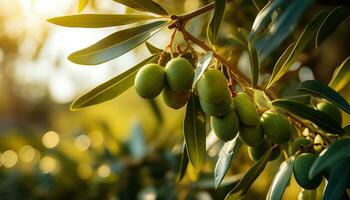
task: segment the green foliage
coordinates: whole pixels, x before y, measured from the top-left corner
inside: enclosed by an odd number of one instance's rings
[[[207,32],[207,36],[211,44],[215,44],[217,39],[217,38],[224,15],[226,6],[226,0],[215,0],[215,6],[214,13],[208,25]]]

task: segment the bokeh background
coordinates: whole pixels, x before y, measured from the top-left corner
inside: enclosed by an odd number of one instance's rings
[[[156,199],[222,199],[227,191],[252,164],[244,147],[237,159],[233,163],[229,175],[222,187],[215,191],[213,185],[213,171],[219,150],[223,144],[219,142],[211,144],[207,154],[207,161],[201,174],[195,173],[191,168],[182,183],[176,182],[183,140],[181,127],[184,110],[173,111],[163,105],[161,98],[153,102],[146,101],[137,96],[133,87],[112,101],[74,112],[69,111],[69,104],[75,98],[127,69],[137,63],[149,54],[144,45],[110,62],[96,66],[82,66],[69,62],[66,58],[70,53],[87,46],[115,31],[125,27],[98,29],[65,28],[49,24],[46,20],[51,17],[77,13],[77,2],[73,0],[0,0],[0,199]],[[302,65],[286,76],[278,88],[283,96],[292,94],[300,80],[317,79],[326,82],[330,80],[334,70],[349,54],[350,21],[346,20],[328,40],[317,50],[311,48],[300,57]],[[250,28],[257,11],[249,0],[237,0],[228,7],[229,11],[225,18],[222,32],[225,34],[238,27]],[[267,168],[251,189],[247,198],[264,199],[271,181],[281,161],[277,160],[269,164]],[[158,1],[169,13],[178,14],[191,11],[209,2],[197,0],[163,0]],[[83,13],[130,13],[134,11],[110,0],[91,1]],[[195,35],[205,36],[205,28],[209,15],[205,14],[191,22],[188,29]],[[289,38],[290,42],[298,36],[305,25],[318,10],[328,8],[321,6],[314,6],[305,15],[295,33]],[[169,30],[164,30],[148,41],[159,48],[164,48],[169,41]],[[284,197],[286,199],[296,199],[300,190],[293,180]],[[281,52],[277,51],[275,57],[265,64],[264,71],[268,72]],[[348,99],[350,94],[348,85],[341,93]],[[183,38],[176,36],[176,42],[181,43]],[[237,62],[242,54],[238,52]],[[350,119],[345,119],[343,123],[348,123]]]

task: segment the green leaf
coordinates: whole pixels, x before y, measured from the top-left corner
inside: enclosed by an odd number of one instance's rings
[[[350,156],[348,156],[338,161],[332,170],[324,193],[323,199],[329,200],[342,199],[341,197],[345,194],[346,194],[346,189],[348,185],[350,178]]]
[[[183,148],[181,158],[180,165],[180,169],[178,173],[177,181],[180,182],[184,176],[185,175],[188,163],[189,162],[188,157],[186,145],[186,144],[184,141]]]
[[[221,23],[222,25],[223,17],[225,12],[226,4],[226,0],[215,0],[214,14],[213,14],[212,18],[211,18],[207,28],[207,36],[209,40],[212,45],[216,44],[217,37],[220,29]]]
[[[78,12],[81,12],[87,5],[89,1],[90,0],[78,0],[78,10],[77,8]]]
[[[291,174],[292,176],[294,159],[293,157],[281,163],[279,170],[275,176],[273,180],[266,198],[268,200],[273,200],[282,199],[282,197],[286,187],[287,187],[290,180]]]
[[[349,16],[350,12],[349,8],[347,7],[340,6],[335,8],[331,11],[323,22],[317,33],[315,43],[316,48],[319,47],[322,42],[330,35],[334,32],[339,25]]]
[[[241,194],[239,195],[244,195],[249,189],[254,182],[262,172],[267,164],[271,156],[272,150],[274,148],[269,148],[262,158],[261,158],[256,162],[254,164],[248,171],[241,180],[227,195],[225,199],[227,199],[232,195],[239,192]],[[278,147],[273,147],[276,148]]]
[[[193,90],[195,88],[197,83],[206,70],[208,68],[211,61],[213,57],[213,52],[210,51],[208,52],[200,58],[198,62],[196,67],[195,72],[194,78],[192,86]]]
[[[251,40],[246,41],[248,42],[247,48],[249,55],[250,64],[251,74],[251,83],[253,88],[255,88],[258,82],[259,74],[260,64],[257,52],[256,52],[255,48],[251,42]]]
[[[332,79],[329,84],[329,86],[333,88],[334,90],[339,91],[341,90],[349,83],[350,79],[350,56],[346,58],[342,63],[335,71],[333,75]]]
[[[254,101],[257,106],[260,110],[264,110],[262,111],[268,110],[272,108],[272,106],[270,98],[266,95],[264,91],[256,89],[254,89]]]
[[[128,89],[134,84],[134,79],[138,70],[143,66],[148,63],[156,60],[160,55],[152,55],[152,56],[144,60],[138,64],[126,71],[119,75],[100,85],[92,90],[86,94],[78,98],[72,103],[70,108],[72,111],[89,106],[99,104],[112,99],[116,97],[121,94]]]
[[[267,27],[268,23],[271,21],[271,17],[274,11],[281,6],[285,4],[285,1],[283,0],[276,0],[274,1],[269,1],[261,10],[256,17],[252,26],[251,33],[252,31],[252,35],[253,35],[258,32]]]
[[[160,5],[155,2],[151,0],[113,0],[116,2],[122,4],[126,6],[140,11],[144,11],[154,13],[160,15],[168,15],[167,11],[164,10]]]
[[[319,95],[324,98],[331,102],[337,106],[344,111],[350,114],[350,106],[346,100],[339,94],[331,88],[329,87],[325,84],[321,82],[314,80],[308,80],[301,83],[298,90],[301,91],[316,95]]]
[[[206,118],[205,114],[200,105],[198,97],[192,94],[187,104],[187,106],[184,121],[184,135],[186,143],[187,151],[188,156],[190,161],[194,168],[198,171],[200,170],[205,159],[206,149]]]
[[[275,67],[277,67],[276,71],[271,77],[269,82],[268,85],[270,87],[286,73],[294,63],[297,59],[298,55],[302,52],[307,45],[308,43],[313,37],[320,26],[327,15],[327,11],[322,11],[324,12],[321,12],[315,17],[311,20],[305,28],[295,44],[295,46],[290,51],[289,49],[291,46],[288,47],[284,54],[289,53],[289,55],[282,55],[282,56],[279,61],[278,61]],[[283,65],[282,63],[278,63],[279,62],[283,62]]]
[[[238,155],[239,150],[242,145],[242,143],[237,135],[234,139],[225,143],[220,152],[220,154],[214,169],[214,176],[215,188],[217,189],[225,176],[228,170],[231,165],[232,160]]]
[[[260,39],[262,39],[262,44],[258,45],[261,42],[257,41],[256,43],[260,58],[263,60],[285,40],[293,31],[297,25],[299,20],[307,9],[313,2],[313,0],[295,0],[291,1],[283,1],[289,4],[284,7],[280,9],[283,10],[282,14],[278,16],[277,22],[272,23],[268,31],[267,30],[267,35],[263,35]]]
[[[312,178],[319,174],[327,168],[332,168],[341,160],[348,156],[350,156],[350,139],[348,138],[346,139],[342,139],[335,142],[330,145],[327,149],[323,151],[320,155],[314,162],[310,169],[309,174],[309,178]]]
[[[268,3],[268,1],[266,0],[253,0],[253,2],[255,6],[259,11],[263,9]]]
[[[273,71],[270,78],[266,88],[270,88],[277,80],[274,80],[277,75],[282,68],[284,64],[287,60],[289,57],[289,56],[293,50],[296,44],[295,42],[294,42],[290,44],[284,52],[279,58],[276,63],[273,69]]]
[[[159,54],[163,52],[163,50],[156,47],[150,43],[149,42],[145,42],[145,44],[148,50],[151,54],[157,54],[155,53]]]
[[[119,26],[138,22],[146,20],[155,19],[155,17],[154,16],[144,15],[135,15],[113,14],[79,14],[77,15],[71,15],[59,17],[52,18],[48,19],[48,21],[54,24],[67,27],[71,27],[94,28],[99,28],[104,27]]]
[[[308,106],[289,99],[280,99],[272,101],[272,105],[283,108],[303,119],[306,119],[312,122],[320,128],[330,133],[334,134],[343,133],[344,131],[336,121],[326,114],[318,110],[316,110]]]
[[[304,105],[310,104],[311,96],[312,95],[306,94],[301,94],[303,95],[298,95],[285,97],[285,99],[287,99],[299,102],[299,103],[306,104]]]
[[[168,22],[164,21],[159,21],[139,26],[119,31],[110,35],[91,46],[73,53],[67,58],[75,63],[79,64],[88,65],[95,65],[103,63],[109,61],[122,55],[133,49],[142,43],[153,35],[163,27]]]

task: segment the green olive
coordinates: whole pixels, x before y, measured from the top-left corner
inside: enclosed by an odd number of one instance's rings
[[[221,140],[225,142],[232,140],[237,134],[239,129],[239,120],[234,108],[232,104],[229,110],[225,115],[221,116],[222,117],[211,116],[211,126],[217,137]]]
[[[194,76],[194,71],[190,62],[184,58],[183,58],[177,57],[179,58],[174,58],[169,61],[166,65],[165,69],[166,79],[171,89],[176,92],[181,93],[189,91],[191,89]]]
[[[190,93],[188,92],[179,93],[172,90],[171,89],[168,85],[166,83],[162,93],[162,98],[164,103],[171,108],[175,109],[175,110],[179,109],[184,106],[187,102],[190,96]]]
[[[164,86],[165,80],[165,73],[164,68],[157,64],[152,63],[144,66],[139,70],[135,78],[135,85],[136,91],[141,98],[151,99],[157,97],[161,92]]]
[[[268,140],[275,144],[283,144],[288,142],[291,137],[292,133],[292,129],[290,124],[288,120],[284,117],[278,114],[271,110],[267,111],[265,111],[261,118],[261,122],[264,134],[265,134]]]
[[[312,179],[310,179],[308,175],[311,167],[313,163],[317,157],[314,154],[310,153],[305,153],[301,154],[295,159],[293,167],[294,176],[297,182],[302,188],[310,190],[315,189],[319,186],[322,180],[322,176],[321,175],[317,176]]]
[[[251,147],[258,147],[264,140],[264,135],[261,129],[261,127],[260,123],[256,126],[249,126],[242,124],[240,126],[239,136],[242,142],[247,145]]]
[[[243,93],[238,93],[234,98],[234,100],[233,100],[236,111],[240,119],[241,123],[251,126],[256,126],[260,123],[258,114],[256,108],[254,104],[251,100],[247,94]]]

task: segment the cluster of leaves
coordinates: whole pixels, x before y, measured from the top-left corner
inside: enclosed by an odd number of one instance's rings
[[[291,115],[291,120],[302,126],[305,120],[304,128],[312,128],[311,132],[320,133],[327,139],[330,134],[334,140],[328,140],[328,149],[315,161],[310,172],[310,178],[326,167],[333,167],[327,187],[324,194],[325,199],[339,199],[344,192],[348,179],[347,174],[350,170],[349,153],[349,139],[343,139],[349,136],[349,126],[343,127],[330,116],[310,106],[311,102],[322,98],[332,103],[346,113],[350,115],[350,104],[337,92],[344,88],[350,80],[350,56],[337,69],[332,79],[328,85],[314,80],[303,81],[297,90],[303,95],[282,99],[272,99],[271,90],[298,60],[298,56],[302,53],[311,41],[315,41],[315,48],[319,47],[322,43],[350,13],[349,7],[338,6],[330,11],[321,11],[307,24],[297,40],[290,43],[275,63],[269,81],[258,84],[261,68],[267,58],[282,45],[291,34],[306,11],[314,2],[310,0],[297,0],[293,1],[277,0],[266,2],[262,0],[255,0],[254,4],[259,12],[256,17],[250,31],[239,27],[233,37],[228,38],[238,49],[248,52],[249,56],[251,85],[243,85],[243,90],[253,89],[255,103],[261,111],[273,108]],[[114,1],[139,11],[154,13],[149,15],[99,14],[82,14],[48,19],[52,23],[64,26],[94,28],[117,26],[139,22],[148,22],[141,25],[134,26],[114,33],[89,47],[73,53],[68,58],[73,62],[85,65],[96,65],[116,58],[133,49],[143,43],[163,28],[179,19],[179,16],[172,17],[158,4],[150,0],[114,0]],[[180,181],[185,174],[188,164],[200,171],[205,160],[206,150],[206,117],[200,106],[197,98],[193,95],[187,104],[184,120],[184,147],[179,177]],[[155,62],[168,53],[147,43],[147,47],[153,55],[128,70],[97,87],[73,102],[70,109],[74,110],[101,103],[115,98],[133,85],[135,76],[138,70],[147,63]],[[237,137],[223,145],[214,172],[215,187],[218,187],[229,169],[242,144]],[[275,147],[271,147],[260,160],[253,165],[229,193],[227,197],[234,195],[244,196],[256,179],[262,172],[267,164]],[[284,161],[276,175],[268,193],[267,199],[280,199],[289,183],[292,172],[294,157],[292,156]],[[207,28],[207,39],[216,50],[220,28],[228,1],[224,0],[216,0],[213,13]],[[221,62],[216,53],[210,51],[198,60],[193,87],[210,64],[213,57],[217,58]],[[80,1],[80,11],[88,1]]]

